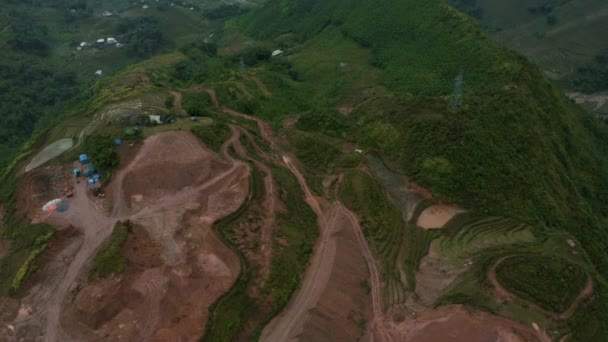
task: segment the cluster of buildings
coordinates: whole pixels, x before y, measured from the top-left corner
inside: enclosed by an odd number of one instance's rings
[[[94,187],[100,180],[100,176],[94,166],[91,162],[87,154],[81,154],[79,157],[79,161],[80,167],[75,168],[73,171],[74,177],[83,177],[87,178],[87,183],[90,188]]]
[[[114,46],[118,48],[120,48],[124,46],[124,44],[117,41],[117,39],[113,37],[109,37],[107,38],[99,38],[93,43],[85,42],[81,42],[77,48],[78,51],[81,51],[89,47],[104,48],[108,46]]]

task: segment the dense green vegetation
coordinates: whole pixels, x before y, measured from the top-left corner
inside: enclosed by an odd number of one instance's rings
[[[195,135],[202,141],[212,150],[219,153],[222,145],[231,136],[231,132],[229,126],[225,123],[221,121],[216,120],[215,119],[211,125],[201,125],[193,127],[191,131]]]
[[[338,155],[340,153],[337,147],[336,147],[324,139],[309,133],[305,133],[295,130],[291,130],[288,136],[290,141],[293,145],[295,147],[294,152],[298,158],[300,160],[312,171],[319,171],[324,172],[328,170],[331,164]]]
[[[274,166],[272,170],[279,188],[279,198],[287,210],[277,214],[278,228],[273,243],[274,255],[269,277],[265,286],[265,291],[273,297],[272,316],[277,315],[287,303],[291,295],[296,289],[304,272],[318,234],[318,231],[315,214],[304,200],[304,194],[297,180],[288,170]],[[283,246],[278,239],[283,239],[289,243]]]
[[[497,279],[510,291],[523,298],[538,304],[545,309],[558,313],[565,311],[572,303],[584,287],[587,281],[587,276],[582,268],[563,259],[552,257],[530,256],[513,256],[502,261],[496,268]]]
[[[93,260],[93,267],[89,274],[89,278],[104,278],[113,273],[120,273],[126,269],[128,261],[122,253],[122,247],[126,241],[131,230],[130,222],[118,222],[113,230],[109,240],[103,245]]]
[[[128,18],[120,22],[117,28],[117,33],[123,37],[128,46],[127,50],[130,55],[141,58],[147,58],[158,52],[164,39],[158,20],[152,17],[143,16],[134,19]]]
[[[296,125],[297,128],[304,131],[316,131],[331,136],[338,137],[342,136],[349,126],[349,124],[345,116],[333,110],[327,111],[315,111],[302,115],[299,119]]]
[[[0,162],[6,160],[24,141],[28,139],[35,129],[53,122],[62,117],[61,109],[71,98],[77,94],[79,87],[74,73],[57,71],[42,65],[19,62],[12,64],[0,63]]]
[[[191,116],[204,116],[209,114],[209,108],[211,105],[211,101],[210,97],[208,93],[203,91],[204,92],[190,93],[184,93],[182,99],[182,106],[185,111]]]
[[[84,151],[90,154],[96,166],[109,173],[116,167],[119,165],[119,158],[112,137],[108,135],[92,135],[87,138],[84,145]]]
[[[11,239],[13,242],[7,255],[1,260],[0,267],[0,296],[4,296],[8,294],[15,294],[19,288],[23,283],[35,269],[35,263],[37,259],[48,247],[48,243],[55,233],[53,227],[47,224],[33,224],[19,225],[9,221],[7,227],[3,232],[4,237]]]

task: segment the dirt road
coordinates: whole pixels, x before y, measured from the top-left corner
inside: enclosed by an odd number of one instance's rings
[[[261,341],[278,342],[288,341],[294,339],[302,328],[306,320],[304,318],[308,310],[312,309],[320,297],[331,275],[334,263],[336,248],[335,241],[332,237],[338,212],[335,207],[323,213],[317,199],[312,194],[303,176],[287,156],[283,156],[284,162],[297,179],[304,193],[306,202],[317,215],[317,222],[321,232],[320,236],[317,242],[308,268],[298,289],[283,312],[278,316],[264,329],[260,338]]]
[[[371,341],[375,340],[374,336],[377,334],[380,341],[391,341],[392,339],[390,334],[385,325],[385,319],[382,307],[382,289],[381,278],[374,259],[366,239],[360,226],[359,221],[355,214],[346,208],[340,203],[338,203],[337,207],[350,221],[357,238],[360,247],[367,264],[370,273],[371,285],[372,305],[374,318],[371,327]]]
[[[275,137],[272,128],[270,124],[258,118],[238,112],[227,107],[223,107],[222,110],[224,113],[254,121],[258,124],[258,128],[263,139],[269,144],[270,148],[274,151],[278,151],[276,146]]]
[[[18,319],[14,322],[15,327],[27,326],[31,322],[41,320],[44,316],[44,323],[45,341],[51,342],[63,340],[60,331],[60,321],[62,305],[72,285],[86,263],[90,260],[99,247],[110,235],[116,219],[105,216],[92,201],[87,200],[87,187],[83,185],[74,188],[74,196],[80,200],[71,202],[70,210],[64,213],[57,213],[54,219],[64,225],[71,225],[82,228],[83,236],[83,243],[66,272],[58,284],[52,284],[46,290],[53,295],[47,303],[33,303],[32,314]]]
[[[314,308],[323,293],[332,273],[336,254],[336,241],[333,235],[337,229],[336,224],[339,218],[346,217],[351,223],[356,221],[356,217],[348,215],[348,211],[341,204],[336,203],[324,211],[321,206],[318,199],[314,196],[305,179],[290,156],[282,155],[282,162],[296,178],[304,194],[305,201],[317,216],[317,222],[320,229],[320,236],[317,241],[308,267],[298,289],[291,299],[286,308],[265,327],[260,337],[260,341],[273,341],[280,342],[294,340],[301,332],[307,320],[308,311]],[[273,131],[269,124],[260,119],[240,113],[228,108],[222,108],[225,113],[257,122],[260,133],[273,151],[279,154]],[[381,311],[380,304],[379,285],[375,286],[377,302],[374,311]],[[376,270],[375,284],[379,284],[379,277]],[[373,260],[370,252],[366,259]],[[384,336],[384,331],[379,329],[381,336]]]

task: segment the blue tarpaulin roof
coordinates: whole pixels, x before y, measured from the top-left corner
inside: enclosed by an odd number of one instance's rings
[[[92,187],[93,185],[94,187],[95,181],[93,179],[89,179],[88,181],[88,185]]]
[[[122,140],[118,138],[114,139],[115,146],[116,145],[120,145],[122,144]]]
[[[88,163],[89,159],[87,154],[81,154],[79,157],[80,162],[83,163]]]

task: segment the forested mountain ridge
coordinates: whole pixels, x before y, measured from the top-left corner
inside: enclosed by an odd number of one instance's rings
[[[0,96],[2,100],[0,106],[0,163],[4,163],[34,131],[44,129],[53,123],[57,123],[87,98],[85,91],[99,80],[98,69],[104,75],[110,75],[159,53],[172,51],[179,45],[201,38],[209,26],[208,19],[200,11],[208,2],[181,2],[176,6],[171,6],[169,1],[158,1],[148,4],[137,1],[89,1],[85,0],[29,1],[1,0],[0,5],[0,48],[4,51],[0,55]],[[211,8],[218,8],[217,4],[209,2]],[[179,20],[181,25],[174,25]]]

